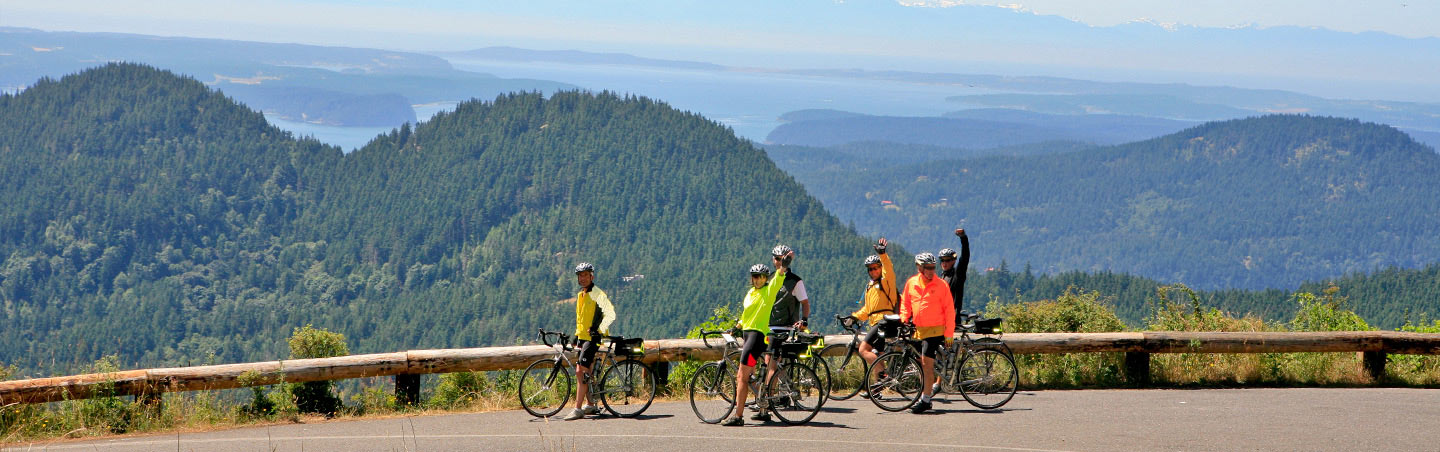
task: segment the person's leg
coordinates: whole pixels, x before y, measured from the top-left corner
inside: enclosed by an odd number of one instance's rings
[[[738,370],[736,383],[735,408],[732,417],[738,418],[743,416],[743,411],[748,394],[748,383],[750,378],[754,371],[754,366],[741,365]]]

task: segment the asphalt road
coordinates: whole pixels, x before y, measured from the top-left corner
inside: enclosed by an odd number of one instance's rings
[[[864,399],[830,403],[808,426],[789,427],[776,424],[724,427],[700,423],[685,402],[657,403],[638,419],[601,418],[572,421],[538,420],[521,411],[425,416],[243,428],[216,432],[140,436],[99,440],[5,445],[4,452],[21,451],[504,451],[641,451],[834,450],[838,451],[901,450],[1074,451],[1233,450],[1377,450],[1440,451],[1440,389],[1294,389],[1174,390],[1104,390],[1023,392],[999,411],[978,411],[957,397],[928,414],[884,413]]]

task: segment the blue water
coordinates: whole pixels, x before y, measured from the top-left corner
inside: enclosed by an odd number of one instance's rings
[[[527,78],[564,82],[595,91],[603,90],[643,96],[665,102],[678,109],[697,113],[727,126],[741,137],[760,142],[781,123],[779,116],[788,112],[805,109],[834,109],[874,115],[914,116],[933,116],[962,108],[944,100],[948,96],[991,93],[991,91],[958,86],[737,71],[715,71],[626,66],[578,65],[551,63],[522,63],[456,59],[450,61],[458,69],[492,74],[503,78]],[[367,143],[377,135],[388,132],[394,127],[337,127],[267,118],[276,126],[302,136],[312,136],[323,142],[340,146],[348,153]],[[438,112],[454,109],[455,102],[415,105],[417,117],[423,122]]]

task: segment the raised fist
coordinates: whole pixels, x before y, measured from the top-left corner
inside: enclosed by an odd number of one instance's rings
[[[956,228],[954,232],[957,237],[962,237],[966,235],[965,229],[961,228]]]

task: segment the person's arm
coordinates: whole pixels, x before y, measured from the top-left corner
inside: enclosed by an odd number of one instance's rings
[[[603,291],[596,289],[591,292],[596,292],[594,298],[597,308],[601,310],[603,316],[598,330],[604,334],[609,334],[609,327],[617,319],[617,314],[611,302]]]
[[[960,238],[961,244],[961,251],[959,259],[956,263],[957,267],[957,275],[961,278],[963,278],[967,271],[971,255],[968,235],[962,227],[956,230],[956,235]]]
[[[948,289],[940,292],[944,299],[941,305],[942,313],[946,323],[944,333],[947,338],[954,339],[954,332],[956,324],[956,314],[953,299]]]
[[[897,293],[896,284],[896,276],[893,263],[887,253],[881,253],[879,256],[881,261],[882,267],[881,287],[882,293],[886,300],[890,300],[891,304],[890,309],[898,312],[898,304],[900,300],[893,300]]]
[[[910,282],[906,282],[906,286],[901,298],[899,313],[901,321],[906,322],[910,322],[911,314],[911,300],[912,296],[911,293],[912,288]]]
[[[801,313],[801,318],[792,326],[796,328],[808,328],[808,319],[810,312],[810,301],[803,281],[798,281],[794,287],[791,293],[796,299],[800,301]]]

